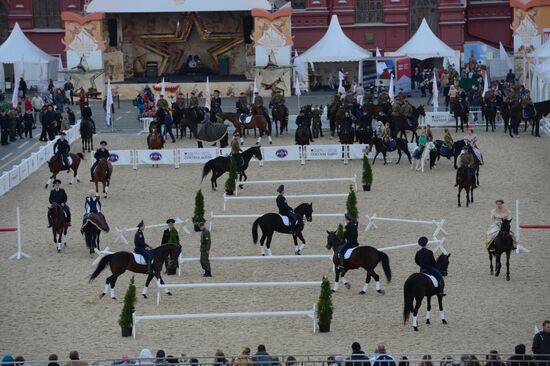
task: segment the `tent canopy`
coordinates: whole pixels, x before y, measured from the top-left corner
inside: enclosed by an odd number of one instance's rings
[[[323,37],[319,41],[300,56],[304,62],[340,62],[359,61],[372,56],[372,54],[355,43],[345,35],[339,23],[337,15],[332,15],[331,21],[327,31]]]
[[[92,0],[87,8],[87,12],[121,13],[142,13],[203,12],[234,11],[249,11],[254,8],[258,8],[266,10],[270,10],[271,6],[268,0],[177,0],[157,0],[154,4],[149,0]]]
[[[534,55],[539,58],[550,58],[550,42],[548,41],[545,42],[545,43],[540,46],[534,51]]]
[[[436,57],[455,57],[455,52],[452,48],[448,46],[435,35],[430,28],[425,19],[423,19],[421,24],[414,36],[395,52],[387,52],[386,55],[397,56],[406,56],[420,60]]]
[[[22,31],[18,23],[16,23],[10,35],[0,47],[0,63],[8,64],[27,63],[44,63],[57,62],[57,59],[43,51],[29,40]]]

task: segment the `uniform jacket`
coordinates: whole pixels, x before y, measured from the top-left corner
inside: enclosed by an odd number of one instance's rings
[[[198,97],[194,96],[190,97],[189,105],[191,108],[196,107],[200,106],[199,105],[199,102]]]
[[[165,244],[169,243],[170,235],[170,229],[165,229],[163,233],[161,244]],[[176,243],[170,243],[173,244],[180,244],[179,236],[180,235],[176,234]]]
[[[462,167],[473,168],[475,164],[475,161],[471,153],[469,152],[461,155],[460,156],[459,163],[459,167]]]
[[[255,97],[254,103],[258,106],[263,106],[263,97],[259,95]]]
[[[53,147],[54,153],[67,154],[70,152],[70,146],[67,140],[64,140],[58,139],[55,143]]]
[[[87,214],[92,213],[100,213],[101,211],[101,204],[99,198],[100,197],[87,197],[85,200],[85,211]]]
[[[532,350],[535,355],[540,354],[550,354],[550,333],[546,333],[542,331],[534,335],[533,341]],[[550,359],[550,357],[546,356],[547,357],[541,356],[536,356],[537,359]]]
[[[50,204],[54,203],[61,204],[66,204],[67,202],[67,196],[65,190],[61,188],[57,189],[53,189],[50,193],[49,202]]]
[[[201,245],[200,250],[203,251],[210,251],[211,245],[211,236],[209,231],[207,230],[203,230],[201,233]]]
[[[292,209],[287,203],[286,198],[282,195],[278,195],[276,199],[277,206],[279,210],[279,214],[286,216],[288,215],[289,211],[292,211]]]
[[[95,153],[94,152],[94,157],[96,160],[100,160],[102,158],[108,159],[110,155],[109,151],[106,149],[97,149]]]
[[[426,248],[421,248],[423,249],[418,250],[415,256],[415,263],[419,266],[421,270],[424,270],[433,267],[437,267],[437,264],[434,255],[432,251]]]
[[[356,224],[352,223],[348,223],[345,227],[344,237],[345,241],[346,242],[350,244],[357,244],[358,233],[357,226]]]
[[[137,248],[142,249],[147,249],[147,245],[144,238],[143,232],[138,229],[138,230],[135,235],[134,239],[134,243],[136,250]]]
[[[81,115],[83,119],[90,119],[92,116],[92,112],[90,107],[88,106],[87,106],[83,108],[81,112]]]

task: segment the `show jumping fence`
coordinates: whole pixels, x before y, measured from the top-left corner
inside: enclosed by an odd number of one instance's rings
[[[317,324],[316,317],[316,306],[314,305],[312,309],[300,311],[281,311],[259,312],[243,312],[221,313],[207,313],[185,314],[173,314],[151,315],[141,315],[133,314],[133,337],[136,338],[137,328],[138,322],[146,320],[159,320],[182,319],[202,319],[225,318],[238,318],[277,317],[300,316],[306,316],[312,319],[313,327],[313,333],[316,333]]]
[[[115,243],[119,243],[119,242],[123,243],[127,245],[129,244],[125,236],[125,233],[130,232],[135,232],[137,229],[137,227],[129,227],[131,228],[123,227],[124,228],[115,227],[116,235]],[[163,227],[167,225],[164,223],[160,224],[156,224],[144,226],[147,229]],[[189,218],[184,221],[178,217],[175,220],[175,224],[185,224],[189,222]],[[186,234],[190,234],[189,229],[184,225],[182,228]]]
[[[284,196],[288,199],[309,198],[307,199],[320,198],[345,197],[347,197],[349,193],[325,193],[323,194],[310,194],[288,195]],[[224,193],[224,212],[226,209],[227,202],[231,201],[240,200],[240,201],[245,200],[268,200],[275,201],[276,196],[229,196]]]
[[[249,219],[253,218],[254,219],[259,217],[264,214],[216,214],[212,211],[210,215],[209,226],[209,230],[212,230],[214,220],[235,219]],[[340,218],[344,217],[344,213],[314,213],[311,215],[315,218],[330,217],[340,217]]]
[[[366,215],[368,222],[364,232],[368,232],[371,228],[376,229],[377,227],[375,221],[394,222],[416,224],[422,224],[435,225],[435,230],[432,236],[435,240],[441,232],[447,236],[448,234],[443,227],[446,221],[445,219],[437,220],[426,220],[404,219],[398,218],[378,217],[375,212],[372,216]]]
[[[536,224],[538,225],[528,224],[521,224],[520,218],[519,201],[520,200],[516,200],[515,205],[515,214],[516,228],[515,232],[517,241],[519,243],[521,235],[521,229],[550,229],[550,225],[544,225]],[[516,253],[527,253],[530,251],[523,246],[517,243],[516,249]]]
[[[14,232],[16,233],[17,243],[17,252],[13,255],[8,258],[10,259],[16,259],[18,260],[24,258],[31,258],[31,256],[27,254],[22,251],[21,230],[20,212],[20,208],[18,206],[16,209],[16,227],[14,228],[0,228],[0,232]]]
[[[316,183],[342,182],[349,182],[353,184],[356,191],[357,189],[357,177],[356,175],[353,177],[347,177],[325,178],[299,179],[275,180],[263,180],[249,181],[239,182],[237,179],[235,182],[237,188],[240,185],[244,186],[247,185],[272,184],[285,184]],[[236,195],[238,195],[238,190],[235,191]]]

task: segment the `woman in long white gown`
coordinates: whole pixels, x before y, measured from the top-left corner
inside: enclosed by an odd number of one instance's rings
[[[504,201],[500,199],[495,202],[496,206],[491,212],[491,224],[487,232],[486,245],[489,250],[492,250],[492,245],[500,230],[502,223],[502,219],[511,220],[511,213],[504,205]],[[516,243],[516,238],[514,232],[510,231],[514,242],[514,247]]]
[[[471,146],[476,156],[479,160],[482,165],[483,163],[483,158],[478,146],[478,138],[477,134],[475,134],[473,129],[468,129],[467,133],[464,138],[464,141],[467,146]]]

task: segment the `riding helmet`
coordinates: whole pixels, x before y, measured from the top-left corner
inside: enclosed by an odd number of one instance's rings
[[[348,213],[345,214],[345,218],[348,222],[349,221],[353,222],[354,220],[352,216]]]
[[[103,141],[100,142],[100,145],[107,145],[107,142],[103,140]]]
[[[428,238],[427,238],[424,236],[423,236],[418,239],[418,243],[421,247],[425,247],[428,243]]]
[[[277,189],[278,194],[279,193],[283,193],[284,191],[284,185],[280,185]]]
[[[136,226],[139,228],[144,226],[144,222],[142,219],[139,224]]]
[[[165,222],[168,224],[174,224],[175,222],[175,220],[173,219],[169,219]]]
[[[53,184],[61,184],[61,181],[59,179],[55,179],[53,182]]]

